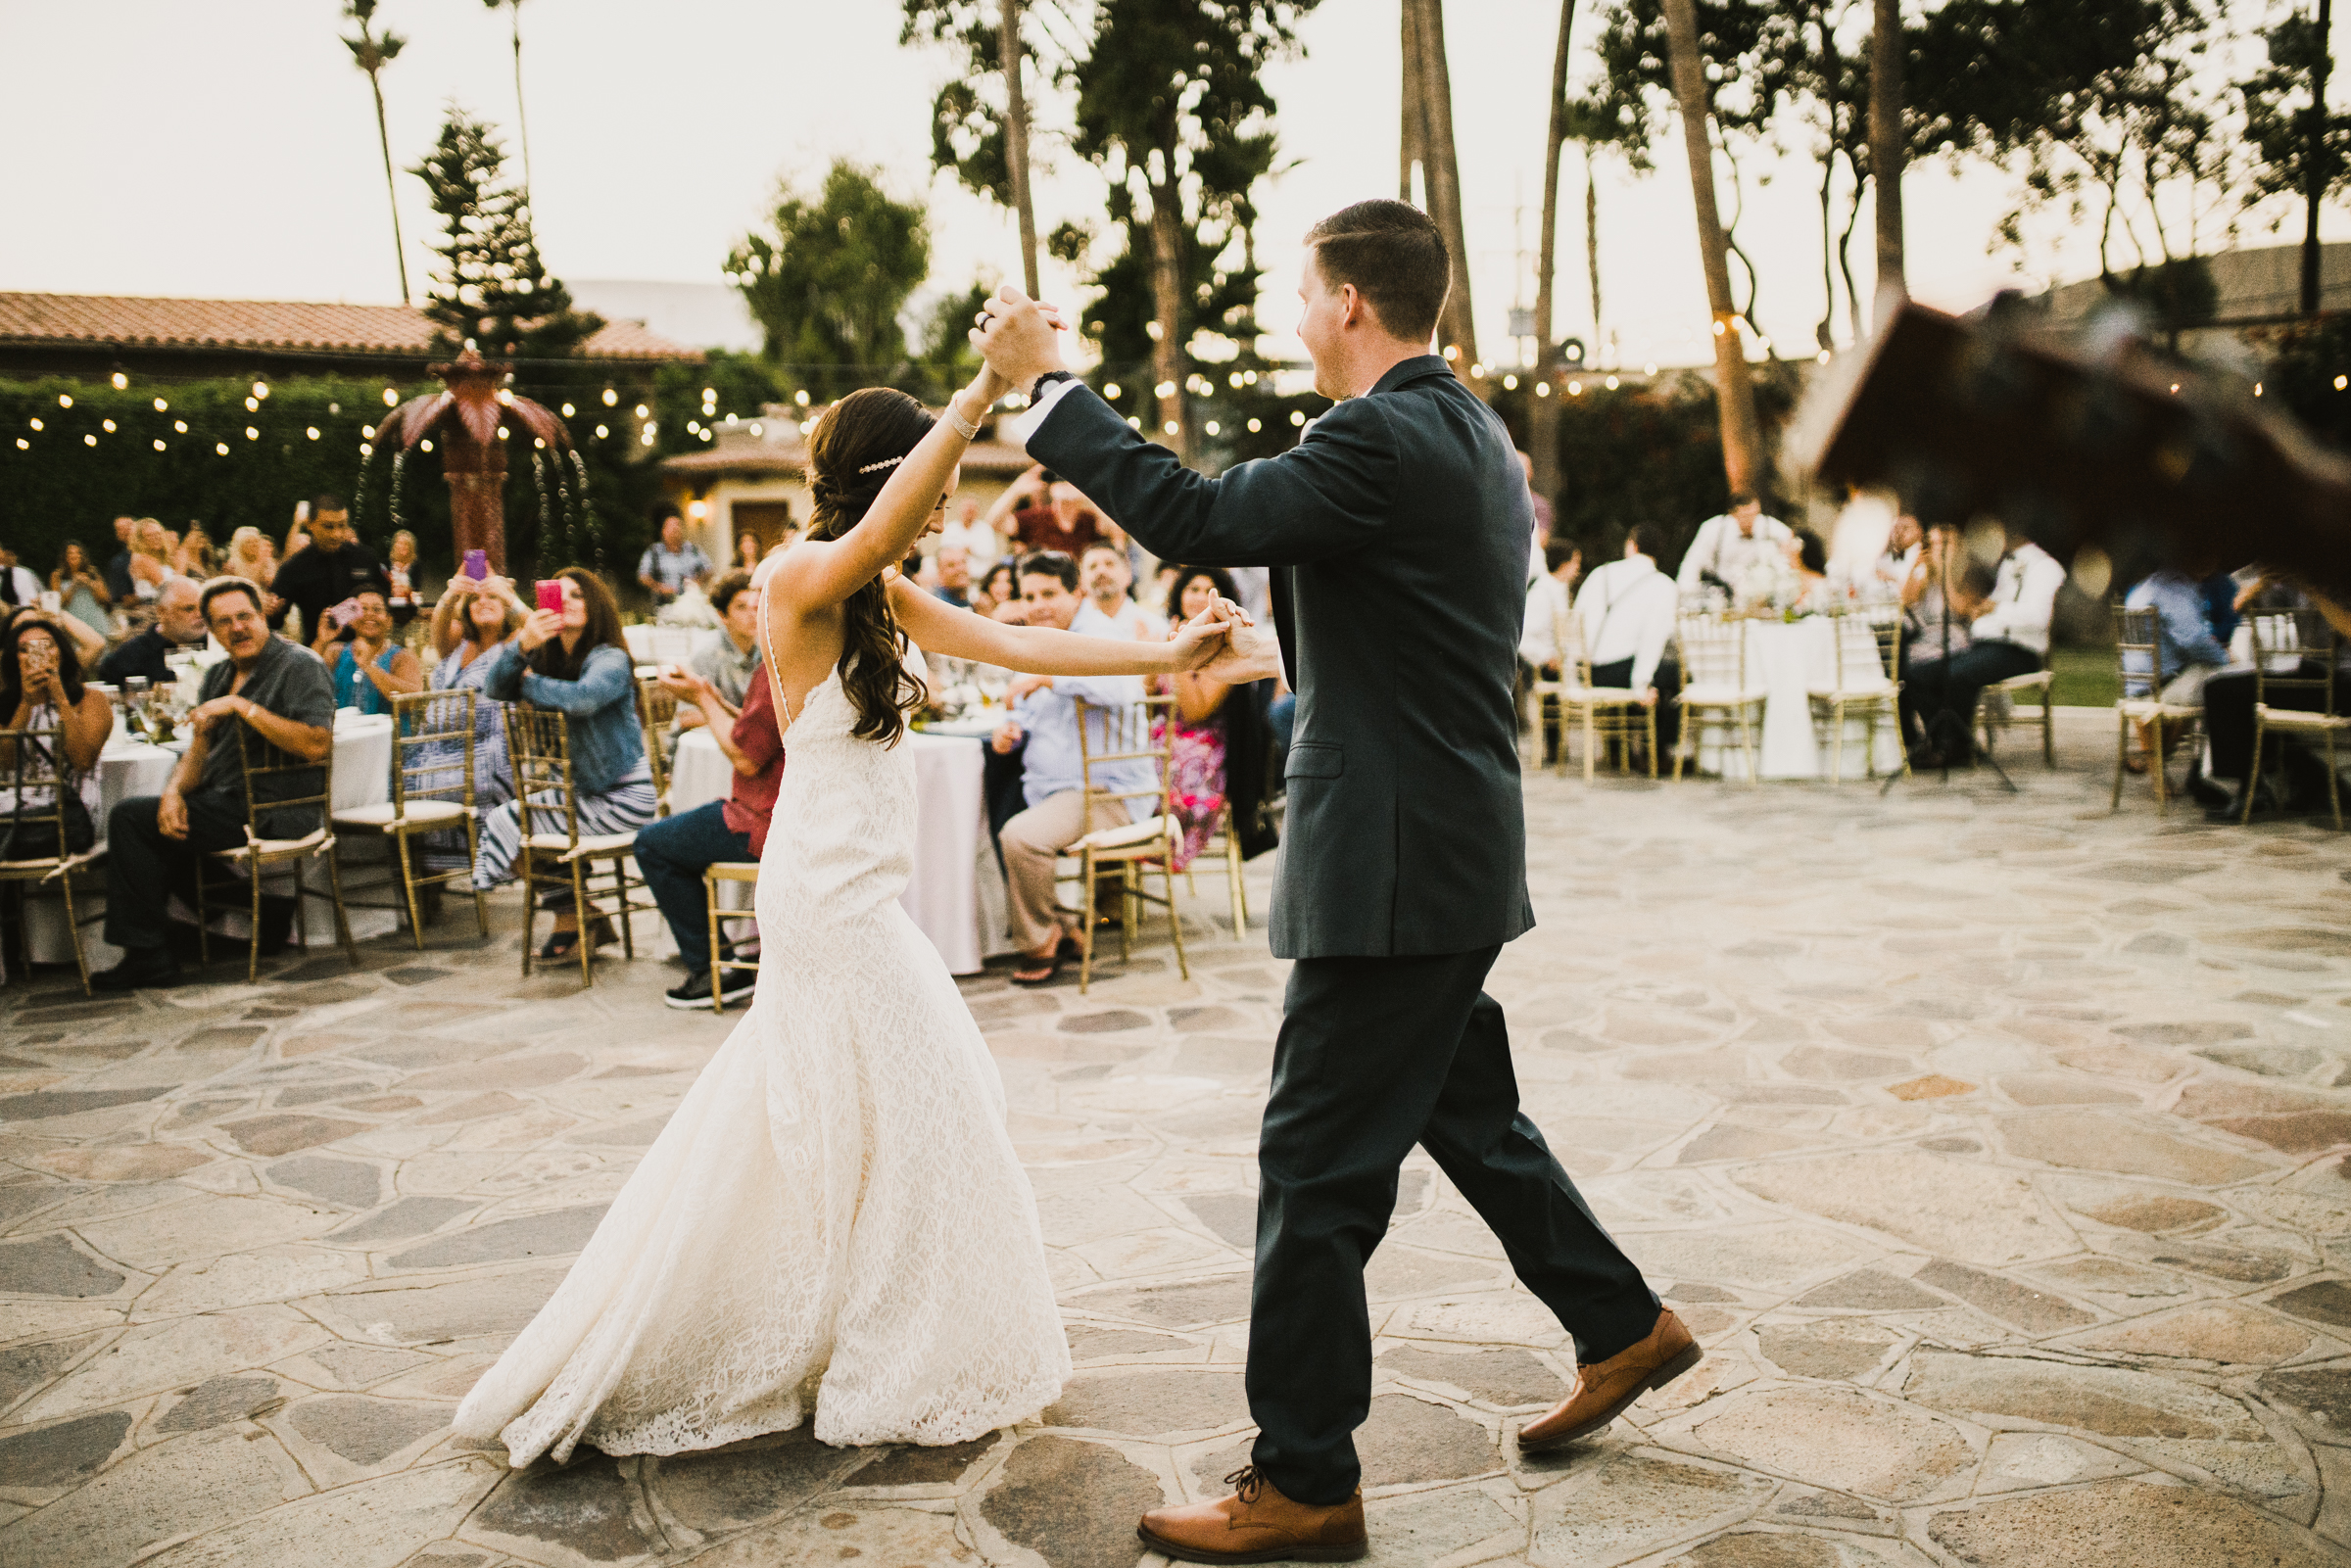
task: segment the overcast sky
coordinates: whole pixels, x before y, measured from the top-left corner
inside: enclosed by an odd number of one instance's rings
[[[340,41],[333,0],[132,0],[68,5],[0,0],[0,125],[12,154],[0,170],[0,290],[391,302],[399,297],[383,176],[368,87]],[[811,181],[839,155],[880,165],[900,193],[930,197],[936,284],[956,287],[983,268],[1018,276],[1018,251],[1005,215],[927,170],[929,98],[955,66],[941,51],[900,49],[898,0],[533,0],[522,7],[538,225],[552,267],[566,277],[715,282],[731,241],[760,219],[780,174]],[[1396,192],[1397,0],[1327,0],[1304,30],[1305,54],[1271,72],[1285,170],[1265,187],[1259,256],[1269,269],[1264,323],[1286,335],[1302,229],[1346,202]],[[1559,8],[1553,0],[1476,0],[1448,7],[1449,46],[1478,327],[1485,356],[1507,364],[1505,311],[1530,300],[1541,189],[1544,105]],[[1626,364],[1701,359],[1707,313],[1678,141],[1644,180],[1604,160],[1599,181],[1603,311]],[[515,111],[506,17],[473,0],[388,0],[379,15],[410,42],[383,78],[394,162],[405,168],[428,151],[449,101],[512,130]],[[1986,251],[2012,185],[1997,171],[1917,168],[1906,183],[1912,290],[1931,303],[1967,309],[2016,278],[2013,258]],[[1763,267],[1759,323],[1785,345],[1810,346],[1823,287],[1815,166],[1751,161],[1740,236]],[[1590,335],[1579,166],[1569,150],[1560,232],[1559,333]],[[1044,145],[1038,181],[1039,226],[1102,212],[1099,182],[1068,151]],[[412,289],[422,292],[432,235],[422,183],[403,172],[398,183]],[[2092,253],[2077,239],[2029,257],[2034,272],[2082,276]],[[1855,258],[1869,291],[1866,213]],[[1070,278],[1048,275],[1048,293],[1074,294]]]

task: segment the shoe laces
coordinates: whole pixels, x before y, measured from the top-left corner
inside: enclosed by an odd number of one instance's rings
[[[1246,1504],[1253,1504],[1267,1485],[1266,1479],[1254,1464],[1246,1465],[1224,1477],[1223,1484],[1234,1488],[1240,1501]]]

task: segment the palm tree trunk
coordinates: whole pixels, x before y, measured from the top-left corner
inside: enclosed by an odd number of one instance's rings
[[[1897,0],[1874,0],[1869,135],[1876,193],[1877,276],[1878,317],[1881,323],[1906,296],[1901,190],[1905,151],[1902,87],[1903,47]]]
[[[401,232],[397,204],[397,190],[389,153],[387,124],[379,80],[376,71],[368,71],[379,129],[379,140],[391,208],[391,213],[402,304],[409,304],[410,296],[405,261],[405,246]]]
[[[1539,341],[1535,364],[1540,381],[1557,381],[1554,323],[1559,167],[1565,134],[1566,93],[1575,0],[1563,0],[1552,80],[1546,154],[1534,322]],[[1529,431],[1534,492],[1557,507],[1559,485],[1558,443],[1558,396],[1540,396],[1530,399]]]
[[[1816,342],[1824,354],[1834,349],[1833,324],[1835,312],[1833,192],[1834,173],[1841,143],[1839,82],[1842,66],[1826,3],[1816,5],[1814,16],[1820,42],[1824,94],[1827,117],[1827,145],[1823,160],[1820,200],[1823,245],[1823,314],[1816,330]]]
[[[1593,327],[1591,344],[1587,352],[1587,363],[1591,362],[1590,355],[1600,353],[1603,339],[1602,312],[1602,287],[1599,257],[1597,193],[1592,147],[1586,143],[1584,154],[1586,180],[1585,209],[1586,259]]]
[[[1404,0],[1400,8],[1402,79],[1401,90],[1401,121],[1398,201],[1409,204],[1414,201],[1413,176],[1415,166],[1425,166],[1426,124],[1420,85],[1420,53],[1418,43],[1418,21],[1414,0]]]
[[[1019,0],[1000,0],[998,50],[1006,93],[1006,154],[1011,192],[1018,219],[1026,292],[1033,299],[1041,294],[1034,212],[1031,194],[1029,160],[1029,129],[1022,73],[1023,47],[1019,20]]]
[[[1673,80],[1690,172],[1714,338],[1719,412],[1726,477],[1733,493],[1752,491],[1760,479],[1760,447],[1752,385],[1732,305],[1727,244],[1714,188],[1709,111],[1693,0],[1664,0]]]
[[[1465,233],[1462,209],[1441,0],[1406,0],[1417,17],[1421,97],[1427,130],[1423,173],[1429,196],[1429,210],[1452,253],[1452,284],[1440,321],[1440,342],[1459,375],[1466,379],[1473,363],[1479,362],[1475,338]]]
[[[519,0],[506,0],[510,18],[517,106],[517,123],[525,170],[524,187],[527,200],[532,189],[531,159],[527,127],[527,114],[524,107],[522,66],[522,44],[519,32]]]
[[[1156,321],[1160,329],[1153,356],[1159,428],[1152,436],[1173,446],[1180,460],[1190,461],[1190,426],[1186,411],[1180,328],[1182,298],[1182,246],[1184,242],[1180,189],[1172,181],[1152,189],[1151,232],[1153,247],[1152,276]]]

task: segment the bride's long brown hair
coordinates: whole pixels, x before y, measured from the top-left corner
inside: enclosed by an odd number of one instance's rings
[[[933,425],[933,416],[912,397],[889,388],[865,388],[849,395],[821,413],[809,441],[809,473],[814,511],[807,537],[817,540],[838,540],[856,527],[897,466],[888,460],[906,456]],[[843,647],[838,667],[844,692],[859,715],[852,735],[893,745],[905,731],[905,709],[927,698],[927,688],[903,664],[907,641],[888,604],[887,582],[879,574],[843,600]]]

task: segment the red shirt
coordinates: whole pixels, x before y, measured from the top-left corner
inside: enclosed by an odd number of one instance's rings
[[[745,689],[744,701],[730,733],[735,747],[759,766],[756,774],[736,773],[721,815],[729,830],[747,835],[753,858],[762,856],[785,763],[785,753],[772,697],[770,680],[764,667],[754,672]]]
[[[1050,549],[1076,556],[1102,538],[1095,514],[1090,510],[1080,512],[1074,529],[1064,531],[1052,506],[1044,505],[1021,509],[1014,514],[1017,536],[1024,552]]]

